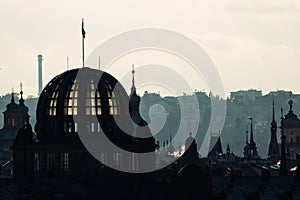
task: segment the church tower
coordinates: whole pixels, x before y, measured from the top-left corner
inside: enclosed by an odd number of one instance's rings
[[[254,140],[253,131],[253,129],[252,118],[249,118],[251,122],[250,137],[250,141],[247,147],[247,155],[246,157],[250,159],[254,159],[259,158],[259,156],[257,150],[256,144]]]
[[[271,159],[275,159],[279,158],[279,151],[277,139],[277,124],[275,120],[275,113],[274,102],[274,98],[273,100],[273,112],[271,126],[270,131],[271,129],[271,137],[269,147],[268,155]]]
[[[19,129],[23,127],[29,119],[30,116],[28,114],[28,108],[24,103],[22,87],[22,84],[21,87],[19,104],[18,105],[15,101],[14,91],[11,96],[11,101],[10,103],[6,105],[6,110],[3,112],[4,116],[4,125],[2,129],[0,131],[0,149],[8,148],[12,145],[13,141],[15,138]]]

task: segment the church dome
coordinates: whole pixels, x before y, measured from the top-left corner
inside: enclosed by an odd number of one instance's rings
[[[35,127],[38,139],[42,140],[45,139],[49,140],[53,139],[70,137],[74,136],[77,131],[77,125],[74,121],[73,117],[80,115],[84,115],[91,118],[91,122],[87,126],[88,131],[93,132],[99,131],[99,125],[103,122],[111,123],[111,117],[124,117],[128,116],[128,95],[120,83],[111,75],[105,72],[87,67],[85,68],[75,69],[67,71],[55,77],[46,85],[41,94],[38,101],[36,117],[37,121]],[[92,122],[95,117],[95,115],[99,122]],[[105,127],[108,127],[107,123]]]

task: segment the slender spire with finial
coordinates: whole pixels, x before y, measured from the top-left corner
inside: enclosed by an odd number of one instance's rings
[[[23,86],[21,81],[20,86],[20,96],[21,96],[19,101],[21,105],[23,102],[24,104],[23,94],[22,86],[23,88]]]
[[[253,143],[254,142],[253,133],[253,126],[252,122],[253,118],[251,117],[249,118],[251,122],[250,135],[250,143]]]
[[[134,70],[135,65],[133,63],[132,65],[132,81],[131,94],[135,92],[136,91],[135,84],[134,73],[135,75],[135,68]]]
[[[11,101],[12,102],[16,101],[14,99],[14,88],[12,88],[12,92]]]
[[[82,59],[83,65],[82,66],[83,68],[85,64],[84,63],[84,42],[86,31],[85,33],[84,26],[84,20],[82,17]]]

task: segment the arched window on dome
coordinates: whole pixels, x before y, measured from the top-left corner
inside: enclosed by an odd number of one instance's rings
[[[86,115],[101,115],[102,113],[101,102],[101,98],[100,93],[98,89],[96,89],[96,86],[93,79],[91,79],[90,82],[91,83],[87,85],[86,96]]]
[[[57,112],[57,101],[59,93],[58,88],[59,90],[59,85],[61,84],[58,84],[55,89],[51,97],[49,109],[49,115],[52,116],[56,116]]]
[[[112,85],[107,84],[107,93],[109,109],[109,115],[116,115],[120,114],[119,103],[114,91],[113,90],[111,86]]]
[[[77,104],[78,106],[78,84],[76,79],[73,84],[68,86],[68,88],[66,93],[66,97],[64,101],[64,114],[67,115],[77,115],[78,111]]]

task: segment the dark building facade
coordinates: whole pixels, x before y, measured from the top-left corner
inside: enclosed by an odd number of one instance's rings
[[[144,127],[135,132],[150,136],[146,138],[138,138],[134,136],[134,120],[136,116],[130,116],[128,107],[130,103],[129,97],[119,82],[109,74],[105,72],[85,67],[85,68],[69,70],[57,76],[51,80],[43,90],[39,98],[37,109],[35,131],[37,135],[36,141],[32,137],[32,126],[28,123],[19,131],[13,145],[14,155],[14,178],[41,177],[94,177],[100,174],[100,171],[107,165],[134,172],[143,167],[143,160],[137,156],[136,152],[155,152],[155,141],[151,134],[150,129]],[[124,155],[119,152],[108,151],[105,147],[99,145],[99,154],[96,158],[91,155],[82,142],[80,134],[84,134],[93,137],[93,135],[101,134],[118,146],[132,153]],[[147,161],[154,165],[155,161],[155,157],[153,153],[153,160]],[[84,120],[75,118],[84,116]],[[129,111],[135,113],[138,111]],[[129,135],[128,132],[133,134]]]

